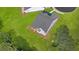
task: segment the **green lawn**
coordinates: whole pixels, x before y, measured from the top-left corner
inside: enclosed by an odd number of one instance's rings
[[[12,8],[11,7],[9,8],[0,8],[0,16],[1,18],[4,22],[3,21],[4,25],[4,26],[2,30],[6,32],[10,30],[10,29],[14,29],[17,33],[17,35],[19,35],[26,39],[30,45],[31,46],[35,47],[39,50],[51,50],[52,49],[51,46],[51,39],[53,38],[51,38],[53,35],[53,33],[55,33],[57,28],[62,24],[66,24],[69,28],[70,29],[70,33],[73,37],[75,39],[79,39],[79,22],[78,24],[79,20],[79,8],[78,8],[73,12],[62,15],[58,15],[61,17],[59,19],[52,29],[52,31],[50,33],[51,35],[50,39],[44,40],[46,39],[44,39],[40,36],[35,33],[31,32],[27,27],[32,24],[33,21],[35,20],[36,16],[37,15],[41,12],[34,12],[23,15],[22,16],[21,9],[22,8],[16,8],[18,7],[14,8],[16,7]]]
[[[70,31],[70,32],[74,39],[79,39],[78,35],[79,37],[79,27],[78,29],[79,25],[79,8],[76,8],[75,11],[61,15],[59,15],[60,17],[58,23],[57,21],[57,25],[56,23],[53,29],[53,32],[56,31],[56,28],[63,24],[66,24],[68,27]]]

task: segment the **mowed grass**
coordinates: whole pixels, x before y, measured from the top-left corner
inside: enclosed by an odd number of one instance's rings
[[[70,31],[70,36],[71,34],[74,39],[79,39],[79,8],[76,8],[73,12],[67,13],[60,15],[59,16],[59,20],[58,21],[54,26],[52,31],[55,32],[56,32],[56,30],[59,26],[64,24],[67,25]]]
[[[31,31],[29,31],[31,30],[27,27],[30,26],[35,19],[36,17],[40,12],[36,12],[30,13],[23,15],[22,16],[21,8],[0,8],[0,16],[2,19],[3,21],[4,19],[4,28],[2,30],[6,32],[10,30],[10,29],[14,29],[16,31],[17,35],[19,35],[26,39],[30,45],[31,46],[35,47],[36,48],[38,49],[36,50],[48,50],[49,43],[48,45],[49,42],[48,41],[43,39],[43,38],[36,34]],[[22,42],[18,43],[21,44],[21,43]]]
[[[51,38],[53,34],[56,33],[57,29],[58,28],[62,25],[64,24],[68,26],[70,32],[70,36],[72,36],[72,37],[75,41],[78,40],[79,40],[79,8],[77,8],[72,12],[63,14],[59,14],[60,18],[59,16],[59,19],[52,29],[51,36]],[[76,50],[79,50],[79,45],[77,45],[76,48]]]
[[[55,33],[57,29],[60,25],[66,24],[70,30],[70,34],[72,35],[74,39],[79,39],[79,22],[78,24],[79,20],[79,8],[78,8],[74,11],[73,12],[62,15],[59,14],[59,19],[56,23],[52,29],[51,33],[50,31],[51,36],[50,39],[48,39],[46,40],[39,35],[37,35],[37,34],[32,32],[30,29],[30,28],[27,27],[30,26],[35,19],[36,17],[40,12],[36,12],[28,13],[24,15],[23,15],[21,11],[21,8],[15,7],[17,8],[14,7],[10,8],[12,7],[8,8],[4,7],[5,8],[0,8],[0,16],[3,21],[4,25],[3,29],[2,30],[6,32],[10,30],[10,29],[14,29],[16,31],[17,35],[19,35],[26,39],[28,43],[29,43],[31,47],[34,47],[38,49],[36,50],[43,50],[41,51],[46,50],[52,50],[51,45],[51,40],[54,40],[52,39],[53,33]],[[18,43],[21,44],[21,43],[22,42]]]

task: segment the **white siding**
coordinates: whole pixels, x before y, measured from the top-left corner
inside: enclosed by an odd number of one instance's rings
[[[46,33],[40,28],[38,28],[37,31],[38,33],[44,35],[45,37]]]
[[[44,10],[44,7],[32,7],[24,11],[25,13],[32,12]]]

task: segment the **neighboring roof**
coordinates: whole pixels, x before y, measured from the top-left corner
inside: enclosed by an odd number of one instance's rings
[[[42,13],[38,15],[36,19],[32,25],[33,28],[41,28],[45,31],[43,32],[47,32],[52,22],[58,18],[58,14],[57,16],[56,13],[52,12],[54,13],[50,16],[46,13]]]
[[[70,12],[74,11],[76,7],[55,7],[56,9],[62,12]]]
[[[22,11],[26,13],[31,12],[39,11],[43,11],[44,9],[44,7],[24,7],[23,6]]]
[[[32,7],[23,7],[25,11],[26,10],[30,8]]]

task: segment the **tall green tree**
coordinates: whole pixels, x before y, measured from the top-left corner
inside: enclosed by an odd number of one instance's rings
[[[28,42],[22,37],[21,36],[17,36],[14,41],[14,45],[17,49],[19,51],[31,51],[35,49],[33,46],[33,48],[31,47],[30,46]]]
[[[25,51],[31,51],[38,50],[34,47],[30,47],[29,43],[25,40],[27,39],[25,39],[21,36],[17,36],[16,32],[13,30],[11,30],[7,32],[0,32],[0,50],[2,51],[3,50],[7,51],[8,50],[12,50]]]
[[[3,22],[1,18],[0,19],[0,28],[1,30],[3,26]]]
[[[12,43],[16,36],[16,32],[12,29],[11,30],[7,32],[7,36],[8,38],[6,42]]]
[[[13,40],[16,36],[16,32],[13,30],[11,30],[7,32],[0,32],[0,40],[1,38],[4,42],[11,43],[12,43]]]
[[[9,43],[2,42],[4,43],[0,43],[0,51],[15,51],[17,49],[12,47],[11,46]]]
[[[15,31],[11,30],[7,32],[0,32],[0,48],[2,49],[3,48],[3,50],[6,50],[4,48],[8,49],[9,46],[11,49],[16,49],[15,46],[13,45],[13,41],[16,35]],[[8,44],[8,45],[7,44]],[[4,46],[3,45],[4,45]],[[6,45],[7,45],[7,46]]]
[[[67,26],[65,25],[61,25],[57,30],[56,35],[55,33],[55,38],[53,44],[53,46],[57,48],[58,50],[63,51],[70,51],[74,50],[74,42],[72,38],[69,34],[69,30]]]

